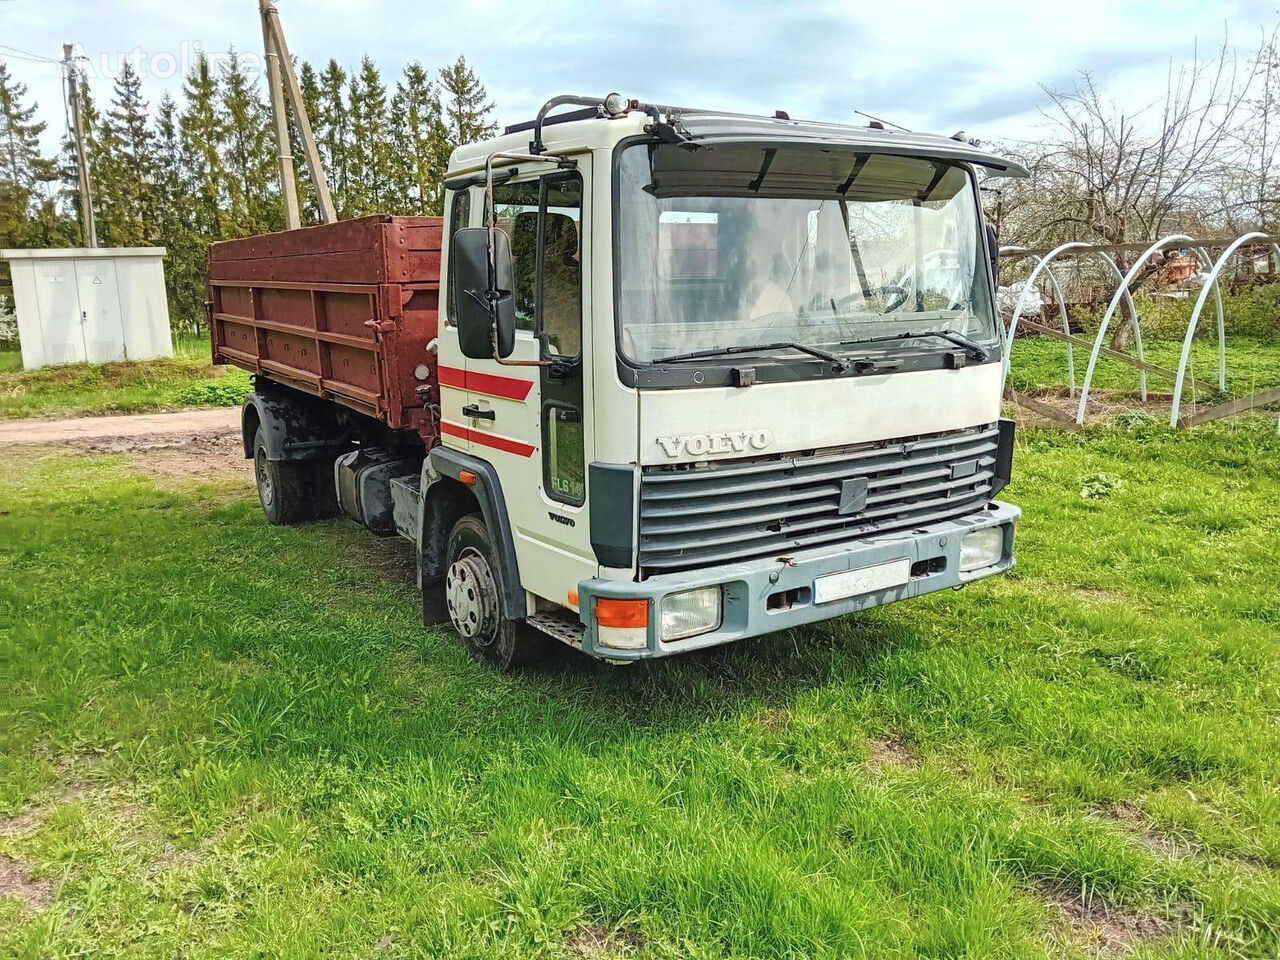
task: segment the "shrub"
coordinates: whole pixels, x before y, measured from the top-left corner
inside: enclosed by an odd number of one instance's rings
[[[186,406],[236,406],[243,402],[246,392],[244,384],[236,381],[219,379],[192,383],[181,390],[177,396],[177,401]]]

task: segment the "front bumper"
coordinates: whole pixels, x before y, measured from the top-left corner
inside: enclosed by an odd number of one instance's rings
[[[580,610],[585,629],[582,649],[593,656],[613,660],[632,660],[666,656],[766,634],[965,584],[1009,570],[1014,564],[1013,551],[1014,529],[1021,510],[1011,505],[993,500],[973,514],[903,533],[799,552],[784,558],[767,558],[650,578],[642,582],[587,579],[579,584]],[[723,620],[716,630],[683,640],[664,642],[658,638],[660,602],[666,595],[718,584],[722,588]],[[591,614],[596,598],[649,600],[648,639],[644,649],[618,649],[600,645]],[[905,584],[822,604],[812,602],[815,578],[904,559],[911,561],[913,575]],[[968,531],[996,526],[1004,528],[1004,549],[1000,562],[969,572],[960,572],[961,539]]]

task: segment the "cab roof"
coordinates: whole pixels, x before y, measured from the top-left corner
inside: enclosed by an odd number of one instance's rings
[[[662,117],[686,133],[690,142],[697,144],[757,143],[767,145],[796,144],[837,147],[856,151],[915,156],[970,163],[986,168],[994,176],[1025,177],[1029,173],[1023,165],[962,138],[889,129],[882,126],[843,124],[791,119],[784,116],[766,117],[699,109],[660,106]],[[543,123],[542,138],[548,155],[611,148],[624,139],[643,135],[652,117],[638,110],[613,119],[589,109],[548,116]],[[527,153],[531,146],[533,122],[507,127],[502,136],[458,147],[450,158],[450,174],[482,167],[489,154],[497,151]]]

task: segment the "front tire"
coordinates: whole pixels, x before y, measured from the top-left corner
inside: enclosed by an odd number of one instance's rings
[[[273,461],[268,458],[264,434],[260,427],[255,435],[254,450],[254,471],[259,499],[267,519],[272,525],[291,525],[313,517],[314,507],[309,463],[293,461]]]
[[[536,661],[545,653],[546,645],[541,636],[523,623],[506,619],[501,614],[502,573],[490,535],[480,516],[473,514],[461,518],[455,524],[449,537],[447,551],[447,569],[444,586],[445,604],[450,619],[471,656],[502,671],[509,671]]]

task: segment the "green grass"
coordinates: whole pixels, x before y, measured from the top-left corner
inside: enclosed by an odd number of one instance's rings
[[[1068,344],[1045,336],[1018,337],[1013,349],[1009,383],[1018,390],[1033,391],[1065,387],[1069,384],[1067,361]],[[1227,393],[1238,396],[1280,385],[1280,341],[1229,336],[1226,347]],[[1140,372],[1122,362],[1100,355],[1091,388],[1137,392]],[[1214,386],[1218,384],[1218,356],[1216,340],[1196,339],[1193,343],[1187,374]],[[1144,343],[1145,357],[1150,362],[1176,372],[1183,344],[1170,340],[1152,340]],[[1073,347],[1077,386],[1082,385],[1090,353],[1087,348]],[[1148,376],[1148,389],[1153,393],[1173,393],[1174,380],[1154,373]],[[1189,382],[1184,397],[1189,400],[1196,394]],[[1131,344],[1125,352],[1136,355]],[[1208,399],[1202,391],[1199,399]]]
[[[154,412],[189,407],[238,405],[249,388],[249,374],[236,368],[211,365],[209,340],[178,340],[173,359],[91,365],[87,364],[61,365],[21,371],[20,356],[12,352],[0,353],[0,417],[47,417]]]
[[[0,509],[0,856],[52,901],[40,910],[0,897],[0,957],[1026,957],[1095,955],[1084,931],[1068,937],[1053,899],[1081,893],[1163,933],[1137,944],[1142,958],[1275,957],[1280,951],[1280,537],[1280,445],[1271,420],[1249,419],[1188,431],[1024,433],[1008,498],[1024,507],[1015,572],[972,587],[691,657],[624,668],[599,666],[568,651],[532,674],[499,677],[470,661],[446,630],[421,628],[406,545],[372,538],[342,520],[282,530],[265,526],[246,479],[154,483],[125,457],[9,456]]]

